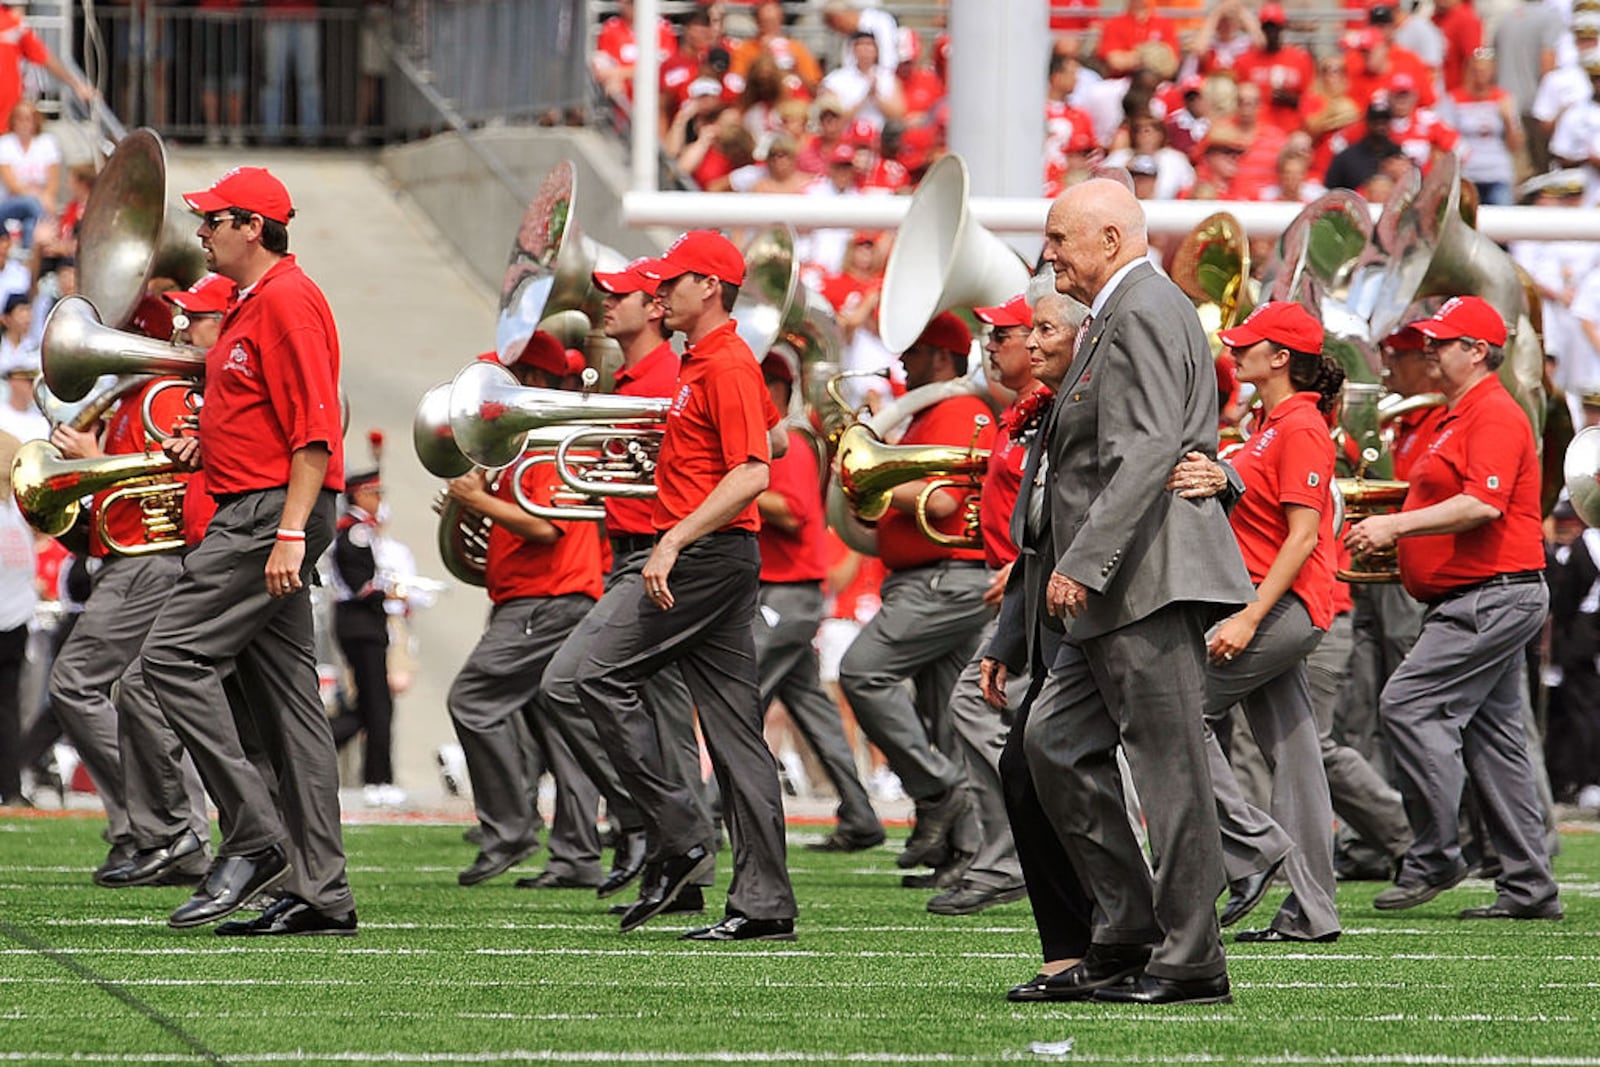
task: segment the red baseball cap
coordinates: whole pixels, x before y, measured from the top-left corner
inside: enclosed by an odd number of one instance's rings
[[[1276,3],[1267,3],[1262,5],[1257,17],[1260,24],[1265,25],[1270,24],[1285,25],[1287,21],[1286,13],[1283,7]]]
[[[959,355],[965,356],[969,353],[972,341],[971,332],[959,317],[948,311],[935,316],[918,337],[914,345],[927,345]]]
[[[513,363],[531,367],[562,377],[568,373],[567,353],[560,341],[547,332],[538,329],[531,336],[518,357]]]
[[[1450,340],[1461,338],[1480,339],[1497,346],[1505,345],[1508,331],[1500,314],[1482,298],[1474,296],[1456,296],[1445,302],[1431,318],[1415,321],[1408,324],[1429,339]]]
[[[828,160],[829,164],[840,164],[853,165],[855,158],[855,148],[847,142],[841,142],[833,148],[829,154]]]
[[[981,321],[991,326],[1002,327],[1021,326],[1031,328],[1033,324],[1032,312],[1027,302],[1025,293],[1020,293],[999,306],[974,308],[973,313]]]
[[[1382,344],[1396,351],[1421,351],[1425,346],[1425,339],[1421,332],[1411,326],[1407,325],[1400,328],[1383,339]]]
[[[588,366],[587,359],[584,353],[577,349],[567,349],[565,353],[566,363],[566,375],[571,376],[581,375]]]
[[[172,309],[167,303],[153,295],[145,295],[137,304],[129,320],[129,326],[132,331],[160,341],[168,341],[173,337],[174,327]]]
[[[1224,345],[1234,348],[1246,348],[1262,340],[1269,340],[1293,351],[1320,354],[1324,340],[1323,326],[1300,304],[1288,301],[1276,301],[1260,305],[1238,326],[1219,332],[1218,336]]]
[[[194,212],[204,214],[229,208],[239,208],[281,223],[287,223],[294,214],[289,193],[284,185],[264,167],[237,167],[227,172],[206,190],[183,194],[183,200]]]
[[[659,259],[649,260],[638,268],[645,276],[658,282],[674,279],[688,273],[714,276],[735,286],[744,284],[745,266],[743,257],[735,245],[719,232],[710,230],[697,230],[683,233]]]
[[[878,142],[878,132],[869,121],[857,119],[850,125],[845,134],[844,140],[849,143],[858,147],[873,147]]]
[[[792,386],[794,381],[794,374],[788,360],[782,355],[776,352],[771,352],[761,362],[761,367],[764,378],[779,381]]]
[[[232,302],[237,289],[235,281],[218,274],[212,273],[203,277],[186,290],[172,290],[162,294],[164,298],[190,314],[224,313]]]
[[[1391,76],[1389,83],[1391,93],[1413,93],[1417,92],[1416,80],[1408,73],[1404,72],[1397,72]]]
[[[596,287],[607,293],[622,296],[638,291],[654,297],[657,289],[657,281],[643,274],[643,268],[652,262],[647,258],[637,258],[626,265],[620,272],[601,272],[597,271],[592,274],[592,280]]]

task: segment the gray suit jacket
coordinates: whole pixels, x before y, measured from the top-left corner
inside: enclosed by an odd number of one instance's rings
[[[1090,589],[1087,606],[1067,628],[1068,637],[1082,641],[1117,630],[1177,601],[1217,604],[1219,615],[1255,596],[1221,501],[1216,498],[1186,500],[1164,489],[1173,465],[1189,450],[1215,456],[1217,445],[1217,392],[1212,357],[1195,309],[1177,286],[1146,263],[1126,274],[1093,324],[1056,400],[1048,442],[1051,548],[1055,569]]]

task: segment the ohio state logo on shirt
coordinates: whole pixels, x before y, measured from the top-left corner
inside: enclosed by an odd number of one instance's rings
[[[679,415],[686,407],[691,395],[691,387],[687,384],[683,384],[674,398],[668,415]]]
[[[249,363],[249,354],[241,343],[236,342],[223,365],[223,371],[236,371],[242,373],[248,378],[254,379],[254,373]]]

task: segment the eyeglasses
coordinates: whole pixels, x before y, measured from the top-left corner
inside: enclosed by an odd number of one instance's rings
[[[1013,339],[1025,338],[1030,331],[1028,327],[1014,326],[1012,327],[995,327],[990,330],[988,337],[988,342],[998,347]]]
[[[255,214],[236,207],[222,210],[205,213],[202,217],[202,222],[205,227],[214,230],[219,229],[223,221],[230,221],[236,226],[246,225]]]
[[[1431,352],[1439,351],[1457,343],[1469,348],[1474,346],[1478,343],[1476,339],[1464,337],[1449,339],[1442,339],[1428,338],[1425,342],[1425,350]]]

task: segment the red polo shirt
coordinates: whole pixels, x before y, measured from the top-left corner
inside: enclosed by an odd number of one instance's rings
[[[1447,410],[1442,406],[1410,412],[1398,418],[1396,425],[1392,454],[1394,477],[1400,480],[1408,480],[1409,470],[1416,457],[1425,451]]]
[[[616,371],[614,393],[621,396],[664,398],[674,396],[680,367],[679,357],[664,339],[659,345],[630,368],[626,367]],[[654,501],[648,498],[604,497],[607,536],[651,536],[655,532],[652,520]]]
[[[1234,74],[1239,80],[1252,82],[1262,89],[1263,117],[1288,134],[1303,129],[1306,115],[1312,113],[1305,109],[1306,95],[1312,88],[1315,78],[1315,65],[1309,53],[1299,47],[1285,46],[1274,52],[1268,52],[1263,48],[1255,48],[1248,51],[1234,63]],[[1291,108],[1274,103],[1273,91],[1284,91],[1299,94],[1299,105]]]
[[[800,519],[800,529],[792,534],[769,524],[762,524],[759,535],[761,562],[760,580],[764,582],[821,581],[826,575],[824,552],[825,521],[817,454],[803,434],[791,429],[788,434],[789,447],[785,455],[771,461],[769,491],[780,494],[792,513]]]
[[[184,536],[187,547],[193,547],[202,541],[211,520],[217,509],[216,502],[207,489],[204,469],[190,474],[184,499],[183,517]]]
[[[326,444],[331,453],[323,488],[344,489],[343,427],[338,389],[340,358],[336,324],[322,292],[297,266],[293,255],[286,255],[240,296],[224,317],[220,338],[208,352],[200,433],[210,492],[221,495],[287,486],[292,452],[316,443]]]
[[[1462,533],[1407,537],[1397,543],[1402,584],[1417,600],[1430,600],[1497,575],[1545,568],[1540,502],[1541,473],[1532,432],[1527,416],[1493,374],[1473,386],[1452,409],[1446,410],[1425,450],[1416,455],[1409,469],[1410,488],[1402,511],[1415,511],[1464,493],[1499,510],[1502,517]]]
[[[657,494],[652,518],[657,531],[670,529],[696,509],[730,470],[750,460],[771,463],[767,429],[778,420],[759,367],[750,350],[736,332],[736,323],[730,319],[686,349],[666,425],[656,474]],[[721,529],[758,530],[761,522],[753,498],[747,507]]]
[[[922,411],[913,419],[899,444],[904,445],[939,445],[965,447],[973,442],[976,419],[981,416],[988,420],[977,436],[976,446],[981,449],[992,449],[996,434],[995,420],[987,403],[977,396],[967,395],[945,400]],[[935,544],[920,532],[914,515],[891,508],[877,524],[879,555],[888,571],[904,570],[946,560],[986,560],[985,549],[954,549]],[[961,535],[965,528],[966,500],[971,491],[957,492],[958,507],[952,516],[935,524],[935,528],[946,534]]]
[[[980,504],[980,524],[983,538],[985,560],[990,569],[997,569],[1014,561],[1019,552],[1010,535],[1011,519],[1020,489],[1027,449],[1012,440],[1007,421],[1004,415],[996,431],[985,476]]]
[[[108,422],[102,450],[109,456],[132,455],[148,451],[141,409],[144,398],[155,380],[122,398]],[[115,503],[107,514],[106,526],[113,539],[122,544],[143,544],[146,539],[139,503],[124,499]],[[158,426],[170,426],[187,413],[181,389],[169,388],[160,393],[152,404],[152,417]],[[111,492],[107,491],[95,495],[92,505],[89,537],[91,557],[105,557],[109,552],[99,533],[99,520],[104,500]],[[164,476],[182,483],[189,481],[189,475]]]
[[[1318,393],[1299,391],[1276,406],[1262,427],[1231,460],[1247,489],[1229,517],[1253,584],[1262,583],[1288,537],[1289,525],[1285,505],[1309,506],[1320,513],[1317,543],[1290,587],[1305,605],[1314,626],[1326,631],[1333,618],[1334,566],[1331,490],[1336,452],[1325,420],[1317,408]]]
[[[552,524],[562,533],[552,544],[526,540],[498,524],[492,524],[487,551],[486,582],[491,602],[498,604],[514,599],[582,594],[597,600],[604,593],[598,525],[589,521],[556,521]],[[558,480],[553,462],[532,463],[522,477],[524,492],[538,504],[549,505]],[[499,500],[514,502],[508,468],[491,481],[490,492]]]
[[[23,97],[22,64],[24,60],[42,66],[47,62],[49,54],[47,48],[28,26],[21,14],[9,7],[0,8],[0,114],[9,117],[11,110]]]

